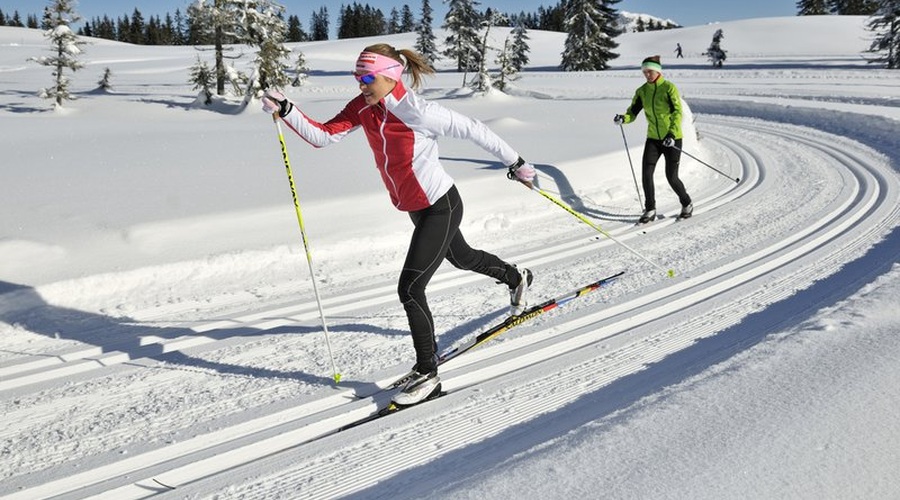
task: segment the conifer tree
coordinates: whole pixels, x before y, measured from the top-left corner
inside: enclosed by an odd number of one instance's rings
[[[113,90],[112,89],[111,81],[112,73],[109,67],[106,67],[103,74],[102,78],[98,82],[98,90],[107,91]]]
[[[489,49],[493,49],[488,45],[490,31],[493,26],[502,25],[506,20],[505,16],[495,11],[491,11],[491,13],[483,20],[482,24],[484,31],[478,50],[478,56],[479,64],[477,70],[476,75],[471,84],[471,88],[480,93],[485,94],[489,92],[494,88],[493,79],[488,70],[487,63],[488,59],[487,54]]]
[[[530,47],[528,43],[529,38],[524,24],[518,24],[511,32],[512,39],[510,45],[510,64],[512,69],[517,73],[521,71],[529,62],[529,57]]]
[[[286,72],[287,66],[285,60],[292,51],[284,45],[287,34],[287,25],[282,16],[284,7],[268,2],[261,2],[258,6],[245,10],[243,24],[248,36],[249,44],[258,48],[257,55],[255,61],[258,77],[248,90],[248,95],[258,89],[264,89],[270,87],[283,88],[288,85],[289,79]]]
[[[290,51],[282,47],[287,27],[279,15],[284,7],[274,4],[272,0],[198,0],[189,7],[188,12],[194,32],[191,36],[195,42],[210,43],[214,46],[216,90],[217,95],[224,95],[228,74],[225,62],[226,45],[231,44],[245,43],[259,48],[256,61],[261,78],[272,79],[284,83],[281,59]]]
[[[406,4],[404,4],[401,10],[399,32],[402,33],[409,33],[414,31],[416,27],[414,16],[410,7]]]
[[[317,11],[312,14],[310,29],[310,39],[314,41],[329,40],[329,23],[327,7],[323,6]]]
[[[291,85],[295,87],[303,86],[307,81],[309,70],[306,63],[305,56],[302,52],[298,51],[298,54],[294,64],[294,69],[296,74],[294,79],[292,80]]]
[[[493,87],[501,91],[505,91],[507,87],[508,82],[514,79],[517,73],[512,63],[513,54],[511,34],[505,39],[503,48],[500,51],[496,60],[499,67],[498,78],[494,79],[492,83]]]
[[[618,35],[616,24],[616,12],[611,6],[620,0],[570,0],[566,12],[566,28],[567,36],[561,66],[564,71],[589,71],[604,70],[609,68],[608,62],[619,56],[611,51],[619,45],[612,39]]]
[[[875,13],[879,5],[879,0],[827,0],[831,12],[838,15],[871,15]]]
[[[48,21],[49,27],[44,34],[50,40],[52,56],[36,57],[31,59],[42,65],[53,67],[54,86],[42,89],[39,94],[42,98],[53,99],[56,107],[61,107],[64,101],[73,99],[69,90],[70,80],[66,75],[67,70],[74,72],[85,66],[78,59],[82,52],[80,47],[84,44],[69,26],[82,18],[74,11],[74,0],[51,0],[50,5],[51,16]]]
[[[415,30],[417,34],[417,40],[415,44],[415,50],[424,57],[427,62],[433,66],[435,61],[439,58],[436,42],[436,37],[433,32],[432,27],[433,18],[429,0],[422,0],[422,9],[421,13],[422,17]]]
[[[211,88],[215,79],[213,72],[205,61],[202,61],[197,55],[197,60],[194,66],[191,67],[191,70],[189,82],[194,84],[193,89],[202,91],[197,97],[203,96],[202,101],[204,105],[210,105],[212,101],[212,93]]]
[[[287,42],[302,42],[308,40],[308,35],[304,32],[300,18],[294,15],[290,15],[288,18],[288,23]]]
[[[725,50],[721,48],[721,42],[724,37],[723,29],[719,29],[714,33],[712,41],[706,52],[702,53],[708,56],[714,67],[721,68],[727,57]]]
[[[880,0],[878,7],[874,15],[868,22],[868,29],[874,33],[875,37],[868,51],[879,55],[869,62],[882,64],[889,69],[900,69],[900,0]]]
[[[387,24],[387,34],[393,34],[400,33],[400,14],[396,7],[391,9]]]
[[[829,13],[829,10],[827,4],[827,0],[799,0],[796,5],[797,7],[799,16],[814,15],[825,15]]]
[[[446,50],[442,54],[457,62],[457,71],[463,72],[479,68],[480,40],[478,29],[481,20],[481,16],[476,9],[478,2],[474,0],[449,0],[449,6],[443,27],[449,33],[445,41]]]

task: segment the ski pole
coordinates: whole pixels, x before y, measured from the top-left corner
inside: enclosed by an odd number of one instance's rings
[[[573,209],[562,201],[543,190],[538,188],[532,182],[519,181],[520,183],[539,194],[577,218],[614,242],[618,244],[643,260],[659,270],[664,272],[670,278],[675,276],[674,268],[666,270],[629,246],[614,237],[609,233],[583,215]]]
[[[297,193],[282,128],[278,120],[278,113],[273,113],[273,120],[276,126],[281,147],[284,164],[286,169],[294,205],[309,268],[315,297],[325,336],[326,344],[333,371],[333,378],[336,384],[340,382],[341,376],[337,371],[329,339],[329,334],[314,274],[311,252],[309,246],[305,230],[299,199]]]
[[[740,177],[733,178],[727,174],[703,161],[687,152],[677,146],[672,146],[676,149],[711,169],[723,176],[736,183],[740,183]]]
[[[627,156],[631,170],[639,202],[639,203],[643,209],[643,203],[635,172],[632,161],[626,137],[624,130],[624,126],[620,123],[619,125],[623,140]]]

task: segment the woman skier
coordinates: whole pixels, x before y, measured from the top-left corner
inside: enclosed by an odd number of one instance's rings
[[[323,147],[339,141],[353,130],[362,129],[374,154],[376,166],[396,208],[409,214],[414,228],[404,264],[399,277],[398,294],[407,315],[416,355],[413,373],[402,390],[392,398],[400,406],[416,404],[440,392],[434,323],[425,295],[426,286],[445,258],[457,268],[484,274],[506,285],[509,289],[511,314],[520,314],[527,303],[525,294],[533,279],[531,270],[518,268],[492,254],[469,246],[459,228],[463,213],[463,204],[454,182],[439,162],[437,138],[443,136],[470,140],[508,166],[508,177],[528,184],[535,178],[535,168],[523,160],[515,150],[482,123],[424,99],[412,91],[420,87],[424,76],[435,72],[421,55],[409,49],[398,50],[388,44],[377,44],[365,48],[358,57],[353,75],[359,84],[360,93],[335,116],[322,124],[304,114],[280,92],[269,89],[263,98],[263,111],[277,114],[292,130],[315,147]],[[405,69],[412,78],[411,89],[401,81]]]

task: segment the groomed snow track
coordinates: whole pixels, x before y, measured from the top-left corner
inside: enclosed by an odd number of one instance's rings
[[[896,228],[900,214],[900,185],[895,171],[879,154],[855,142],[810,129],[746,119],[711,115],[700,119],[705,147],[742,179],[739,184],[723,182],[696,199],[695,219],[681,223],[668,218],[639,230],[623,226],[611,232],[651,256],[662,256],[679,274],[671,280],[633,260],[628,274],[604,303],[551,316],[539,330],[491,344],[449,363],[442,373],[447,396],[378,421],[336,433],[339,428],[375,412],[388,395],[357,399],[358,388],[325,389],[313,397],[246,420],[237,419],[180,441],[109,462],[45,469],[41,486],[18,488],[17,483],[36,485],[34,478],[12,478],[0,492],[10,498],[83,498],[97,495],[109,498],[251,496],[255,498],[280,498],[290,483],[294,498],[377,497],[403,486],[406,497],[428,494],[428,480],[411,480],[400,473],[437,460],[463,471],[471,445],[497,439],[519,439],[523,446],[540,444],[541,426],[554,426],[554,412],[579,411],[586,422],[623,407],[642,394],[620,388],[649,375],[659,387],[760,339],[784,322],[810,313],[809,307],[843,292],[829,287],[826,281],[850,263],[866,261],[856,272],[863,281],[893,261],[880,259],[878,249],[886,236],[896,244]],[[0,367],[0,390],[17,391],[35,384],[58,384],[73,374],[103,373],[126,362],[140,363],[140,350],[115,352],[75,351]],[[192,327],[197,334],[144,345],[149,354],[213,345],[223,340],[202,334],[233,323],[262,330],[316,318],[313,302]],[[538,266],[568,265],[585,266],[581,273],[595,279],[620,269],[591,269],[580,256],[621,252],[611,241],[586,242],[579,236],[516,257]],[[359,312],[394,300],[393,283],[349,297],[326,299],[325,308],[333,314]],[[754,228],[719,222],[741,212],[764,213],[755,218],[777,226],[777,237],[756,237]],[[717,242],[693,241],[690,236],[692,224],[721,226]],[[448,273],[435,283],[434,290],[451,290],[475,279],[465,274]],[[821,187],[798,192],[798,185]]]

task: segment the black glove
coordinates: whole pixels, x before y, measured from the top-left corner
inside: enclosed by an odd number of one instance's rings
[[[614,118],[614,122],[615,124],[620,125],[624,123],[625,121],[625,116],[620,114],[616,114]]]
[[[277,106],[277,111],[280,117],[284,117],[292,110],[293,106],[291,102],[280,92],[273,89],[268,89],[263,96],[263,110],[268,113],[273,113],[276,111],[275,106]]]
[[[663,141],[663,146],[666,147],[670,148],[675,146],[675,141],[674,136],[670,133],[671,134],[667,134]]]

